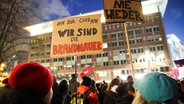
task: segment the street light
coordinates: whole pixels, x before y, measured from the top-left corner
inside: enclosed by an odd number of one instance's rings
[[[5,63],[1,63],[0,67],[1,71],[3,71],[6,64]]]

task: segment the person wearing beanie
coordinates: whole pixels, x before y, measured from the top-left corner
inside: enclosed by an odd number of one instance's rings
[[[92,84],[92,79],[86,76],[84,76],[83,78],[82,76],[82,81],[81,86],[79,86],[77,91],[78,91],[79,94],[84,94],[88,91],[90,91],[88,95],[87,94],[88,101],[89,99],[89,104],[100,104],[99,101],[97,92],[96,92],[91,88]]]
[[[50,71],[45,67],[38,63],[34,62],[29,62],[27,63],[19,64],[14,68],[10,74],[9,78],[8,79],[8,84],[13,88],[0,94],[0,104],[50,104],[51,99],[52,97],[52,93],[53,77]]]
[[[134,100],[133,100],[132,104],[180,104],[176,101],[178,100],[177,95],[178,97],[178,86],[175,79],[174,79],[163,73],[157,72],[151,72],[153,73],[146,74],[142,79],[136,80],[133,84],[134,88],[137,89]]]

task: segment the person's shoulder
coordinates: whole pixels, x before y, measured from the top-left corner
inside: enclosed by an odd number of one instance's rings
[[[13,94],[15,92],[14,89],[10,88],[6,88],[2,87],[0,89],[0,96],[3,96]]]

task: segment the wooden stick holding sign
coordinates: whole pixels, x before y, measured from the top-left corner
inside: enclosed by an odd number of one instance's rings
[[[132,68],[132,75],[133,79],[135,79],[134,70],[133,62],[131,61],[133,61],[132,58],[131,50],[129,40],[128,33],[126,25],[126,23],[124,23],[124,27],[126,38],[128,50],[129,60],[130,63]]]

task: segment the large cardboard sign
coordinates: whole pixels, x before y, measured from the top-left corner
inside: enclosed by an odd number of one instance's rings
[[[142,9],[141,1],[139,0],[104,0],[104,13],[106,20],[107,23],[120,22],[139,22],[144,20],[143,16]]]
[[[91,54],[95,54],[102,53],[103,49],[102,44],[102,34],[101,19],[101,15],[99,14],[96,15],[82,16],[55,20],[53,22],[53,26],[52,40],[51,49],[51,57],[58,57],[80,55]]]

